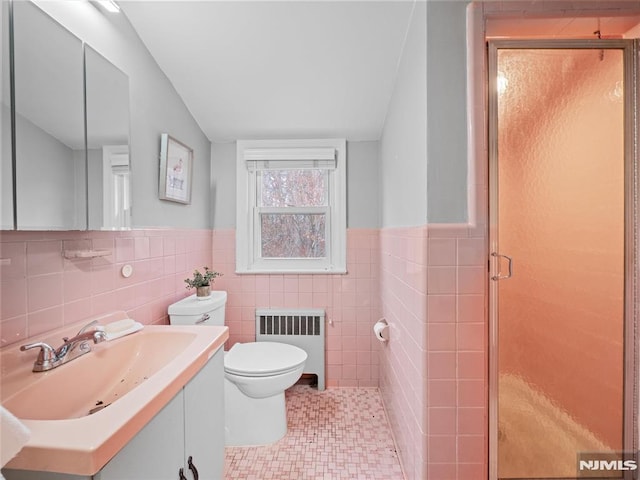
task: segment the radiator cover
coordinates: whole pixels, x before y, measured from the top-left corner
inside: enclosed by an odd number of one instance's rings
[[[317,374],[318,382],[318,391],[325,390],[325,311],[321,309],[256,309],[256,341],[267,341],[284,343],[296,346],[306,351],[308,358],[305,364],[304,373]]]

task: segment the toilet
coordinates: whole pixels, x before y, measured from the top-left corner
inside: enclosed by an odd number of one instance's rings
[[[225,446],[267,445],[283,437],[287,431],[286,407],[284,391],[291,386],[301,377],[308,354],[296,346],[274,342],[252,342],[248,343],[237,343],[224,355],[225,383]],[[226,291],[212,291],[209,298],[202,300],[194,295],[183,299],[169,306],[168,311],[171,325],[224,325],[227,295]]]

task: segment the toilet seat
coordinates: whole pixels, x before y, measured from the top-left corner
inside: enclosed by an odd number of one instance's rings
[[[251,343],[237,343],[224,355],[224,367],[226,372],[234,375],[248,377],[264,377],[284,374],[298,369],[307,359],[307,353],[303,350],[292,345],[275,342],[253,342]]]

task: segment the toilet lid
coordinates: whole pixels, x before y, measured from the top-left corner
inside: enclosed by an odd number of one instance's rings
[[[228,351],[224,357],[224,361],[225,371],[233,374],[245,376],[267,376],[286,372],[297,368],[307,360],[307,353],[299,347],[291,345],[274,342],[253,342],[251,343],[237,343]]]

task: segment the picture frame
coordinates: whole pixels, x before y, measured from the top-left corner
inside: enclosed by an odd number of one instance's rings
[[[189,205],[191,202],[191,198],[193,170],[193,149],[172,137],[164,132],[161,136],[160,161],[159,190],[159,199],[171,201]]]

